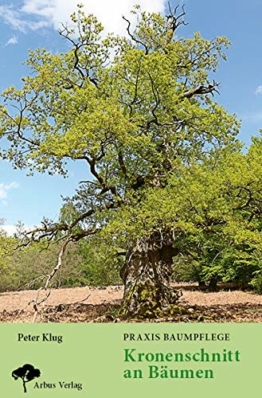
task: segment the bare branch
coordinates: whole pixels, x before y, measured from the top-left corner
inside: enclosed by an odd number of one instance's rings
[[[168,5],[170,14],[166,16],[167,20],[167,43],[168,45],[171,41],[177,29],[180,25],[189,25],[182,19],[185,14],[184,5],[182,7],[182,13],[178,15],[176,15],[179,5],[175,7],[174,11],[172,11],[170,4],[170,2],[168,2]]]
[[[127,23],[128,24],[127,29],[128,34],[132,40],[138,44],[142,45],[143,46],[145,50],[145,51],[146,56],[149,52],[148,47],[141,41],[132,34],[130,30],[131,24],[131,23],[128,19],[123,16],[122,17]]]
[[[80,87],[82,87],[84,80],[88,78],[90,82],[94,84],[97,88],[98,87],[98,83],[97,79],[91,77],[90,75],[90,71],[85,67],[81,67],[79,58],[78,53],[81,48],[85,46],[89,43],[80,42],[80,43],[75,42],[70,36],[70,32],[67,27],[63,23],[62,25],[63,29],[60,29],[58,32],[62,37],[66,39],[73,45],[74,53],[75,60],[73,68],[78,71],[82,80]],[[64,88],[69,89],[74,88],[74,84],[70,83],[67,87]],[[84,74],[83,69],[85,70],[86,75]]]
[[[208,84],[210,85],[206,86],[201,85],[194,88],[182,94],[184,95],[181,95],[185,98],[191,98],[195,95],[201,95],[210,93],[213,95],[214,95],[213,93],[215,92],[219,94],[219,92],[217,89],[217,88],[219,85],[219,83],[216,83],[214,80],[213,84]]]
[[[88,300],[91,295],[92,294],[88,294],[85,298],[79,301],[78,301],[71,303],[70,304],[70,305],[74,305],[82,303],[87,300]]]
[[[53,269],[52,272],[48,275],[44,288],[42,288],[38,289],[37,296],[35,300],[34,299],[34,304],[33,306],[35,311],[33,321],[34,323],[35,321],[39,311],[39,305],[45,303],[47,299],[50,295],[51,294],[50,289],[48,292],[48,289],[50,282],[60,268],[62,264],[63,255],[64,255],[67,246],[72,240],[70,236],[64,243],[61,248],[58,256],[58,260],[56,265]],[[45,289],[46,295],[39,303],[38,300],[39,294],[41,290]]]

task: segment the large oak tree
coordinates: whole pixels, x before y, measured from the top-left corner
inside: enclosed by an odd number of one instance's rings
[[[212,155],[225,151],[233,152],[238,146],[236,138],[239,126],[234,115],[230,114],[214,100],[219,85],[213,80],[220,58],[225,59],[224,50],[230,44],[224,36],[205,41],[198,32],[191,38],[183,38],[176,30],[184,24],[184,10],[170,10],[167,17],[154,13],[142,12],[137,6],[133,11],[137,17],[137,23],[133,26],[128,18],[124,18],[127,30],[127,37],[106,36],[102,34],[103,28],[93,15],[85,16],[81,7],[72,17],[72,26],[66,25],[58,32],[71,45],[69,50],[59,54],[53,54],[43,48],[30,52],[27,64],[31,71],[23,80],[22,88],[9,87],[2,95],[4,101],[0,109],[0,133],[5,143],[1,153],[2,157],[12,162],[15,168],[27,168],[32,172],[37,171],[64,175],[68,173],[67,160],[74,160],[87,165],[87,180],[81,182],[75,196],[69,200],[75,210],[69,218],[65,217],[58,222],[44,220],[37,232],[31,234],[31,238],[42,236],[63,239],[62,255],[67,243],[81,239],[91,239],[94,234],[117,248],[115,253],[125,255],[125,262],[121,272],[125,288],[123,304],[123,314],[129,316],[153,316],[167,306],[177,301],[178,293],[170,288],[169,279],[172,272],[173,258],[180,252],[177,237],[191,227],[191,223],[184,218],[193,212],[185,212],[184,204],[194,207],[175,181],[182,183],[184,171],[208,161]],[[165,199],[162,206],[156,206],[160,199]]]

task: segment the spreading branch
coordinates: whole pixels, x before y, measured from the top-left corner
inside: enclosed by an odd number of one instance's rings
[[[82,87],[84,82],[86,78],[98,88],[98,80],[90,75],[90,71],[87,67],[87,64],[86,66],[82,66],[80,62],[79,55],[79,51],[84,47],[94,43],[83,42],[77,43],[70,35],[70,31],[66,25],[62,24],[62,29],[58,30],[58,32],[62,37],[66,39],[71,43],[73,47],[74,57],[74,63],[73,68],[78,71],[79,74],[81,79],[81,83],[80,83],[79,87]],[[68,80],[69,85],[68,85],[64,88],[69,89],[75,88],[74,87],[75,82],[74,84]]]
[[[127,23],[128,24],[127,29],[128,34],[133,41],[139,45],[143,45],[142,46],[145,50],[145,51],[146,56],[149,52],[148,47],[144,44],[146,43],[144,43],[132,34],[130,29],[131,25],[131,23],[128,19],[123,16],[122,17]]]
[[[219,90],[218,92],[217,88],[219,85],[219,83],[217,83],[214,81],[213,80],[213,84],[210,84],[207,86],[200,85],[194,88],[189,90],[181,95],[185,98],[191,98],[196,95],[201,95],[211,93],[213,96],[215,91],[217,93],[219,94]]]

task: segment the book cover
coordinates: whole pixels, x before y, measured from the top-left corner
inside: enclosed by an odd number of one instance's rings
[[[214,4],[206,1],[179,3],[164,0],[110,1],[48,1],[16,0],[0,4],[1,57],[0,144],[0,224],[0,307],[1,391],[4,396],[100,397],[104,395],[119,397],[174,395],[204,397],[236,396],[240,398],[259,390],[262,284],[261,254],[262,174],[262,141],[258,134],[261,124],[261,85],[259,48],[261,4],[257,2],[233,4],[224,1]]]

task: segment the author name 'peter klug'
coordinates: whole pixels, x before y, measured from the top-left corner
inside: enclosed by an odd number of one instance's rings
[[[63,343],[63,336],[61,335],[56,335],[52,333],[43,333],[38,335],[28,334],[18,333],[17,337],[17,341],[20,342],[54,342],[59,343],[57,344]]]

